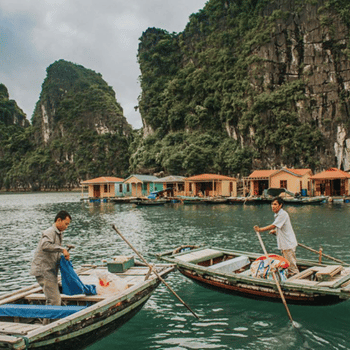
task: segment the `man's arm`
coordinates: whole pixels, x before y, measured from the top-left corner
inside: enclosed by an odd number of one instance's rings
[[[268,233],[273,234],[277,233],[276,232],[275,230],[276,226],[272,224],[270,225],[269,225],[265,227],[260,228],[260,227],[256,225],[254,226],[254,230],[258,232],[269,231],[271,231]]]

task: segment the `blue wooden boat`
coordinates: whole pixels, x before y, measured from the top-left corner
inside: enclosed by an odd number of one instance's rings
[[[82,349],[115,331],[133,317],[144,305],[160,283],[159,278],[153,273],[149,275],[149,268],[140,264],[135,266],[123,272],[114,274],[123,279],[127,286],[125,290],[110,295],[76,295],[70,296],[61,294],[63,306],[46,306],[42,288],[37,284],[14,291],[0,296],[0,349],[23,350],[31,349],[50,350],[67,350],[72,349],[77,350]],[[103,272],[108,270],[106,266],[95,267],[90,265],[77,270],[78,275],[84,283],[99,271]],[[159,275],[163,278],[175,268],[167,264],[155,264],[155,268]],[[43,318],[50,319],[50,324],[43,324]]]

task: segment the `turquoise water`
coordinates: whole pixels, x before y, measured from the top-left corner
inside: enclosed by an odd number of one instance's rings
[[[266,225],[272,223],[273,215],[269,205],[250,206],[236,205],[166,205],[162,207],[134,207],[130,204],[88,203],[80,202],[80,193],[39,193],[35,194],[0,194],[0,201],[0,293],[35,282],[29,275],[30,263],[41,232],[51,224],[56,213],[62,209],[69,210],[74,220],[64,235],[64,243],[76,245],[70,257],[75,267],[83,263],[97,263],[110,256],[133,253],[128,247],[114,232],[112,224],[116,225],[125,236],[142,254],[149,262],[157,262],[153,254],[183,244],[200,244],[258,252],[263,252],[252,228],[255,224]],[[290,306],[291,313],[298,326],[297,330],[291,326],[283,305],[231,296],[208,290],[195,284],[177,272],[170,275],[167,280],[171,286],[200,317],[198,321],[165,287],[160,286],[138,315],[113,334],[88,348],[90,350],[171,349],[176,350],[191,349],[350,349],[349,323],[350,300],[339,305],[320,307]],[[318,250],[321,244],[325,253],[350,263],[349,248],[350,204],[336,203],[304,207],[287,207],[299,242]],[[275,237],[262,234],[268,252],[277,252]],[[299,247],[296,254],[300,257],[314,258],[313,254]]]

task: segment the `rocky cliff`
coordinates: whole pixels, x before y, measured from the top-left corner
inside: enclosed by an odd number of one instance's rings
[[[42,86],[42,91],[33,115],[33,125],[36,130],[35,136],[38,143],[48,144],[54,139],[81,132],[86,128],[98,135],[111,134],[130,135],[131,127],[127,122],[123,114],[122,108],[116,99],[115,93],[112,88],[103,80],[101,75],[93,71],[67,61],[59,60],[54,63],[47,68],[47,76]]]
[[[29,126],[29,122],[26,118],[25,113],[20,109],[15,101],[10,99],[9,96],[8,90],[5,85],[0,83],[0,122],[7,126],[12,125],[16,125],[21,127],[25,127]]]
[[[139,150],[133,154],[134,164],[154,158],[159,169],[166,168],[166,157],[162,158],[159,150],[166,146],[165,138],[180,133],[187,135],[192,133],[222,135],[221,141],[214,142],[207,163],[211,165],[206,170],[214,170],[224,173],[247,173],[254,168],[271,168],[283,165],[291,167],[311,167],[316,171],[333,165],[346,170],[350,169],[349,98],[350,79],[349,48],[350,5],[344,0],[327,0],[301,1],[295,0],[257,1],[209,0],[203,10],[190,16],[190,21],[182,33],[170,34],[160,29],[149,28],[140,39],[138,58],[140,63],[142,92],[140,100],[140,110],[146,131]],[[177,156],[178,172],[186,173],[185,167],[190,150],[185,146],[172,149]],[[147,140],[150,136],[158,140],[158,148],[149,146]],[[243,153],[245,161],[244,170],[239,165]],[[200,158],[203,149],[196,151]]]
[[[27,189],[32,190],[70,188],[79,186],[80,181],[104,175],[112,175],[123,177],[128,174],[129,160],[128,144],[132,129],[124,117],[122,108],[116,99],[115,93],[111,87],[103,80],[101,75],[93,71],[67,61],[60,60],[55,62],[47,68],[47,76],[42,85],[42,90],[33,115],[32,124],[25,129],[14,126],[16,120],[7,118],[8,126],[0,127],[0,189],[3,185],[6,189]],[[0,86],[0,101],[8,99],[5,89]]]

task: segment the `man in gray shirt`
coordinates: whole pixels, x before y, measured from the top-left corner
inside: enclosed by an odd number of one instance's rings
[[[42,288],[46,299],[46,305],[61,305],[61,298],[58,285],[58,272],[61,254],[63,254],[66,260],[69,260],[70,255],[66,249],[62,247],[62,232],[70,225],[71,217],[69,213],[65,211],[60,211],[55,218],[55,223],[49,228],[43,232],[37,248],[34,257],[31,267],[31,275],[35,276],[37,281]]]
[[[268,233],[276,235],[278,248],[282,251],[283,256],[289,261],[290,265],[288,269],[288,273],[289,277],[299,272],[296,262],[296,256],[295,251],[298,244],[296,238],[288,213],[282,208],[283,204],[282,198],[278,197],[272,201],[271,206],[272,210],[275,214],[275,218],[274,222],[270,225],[263,227],[254,226],[254,229],[258,232],[267,231],[271,231]]]

